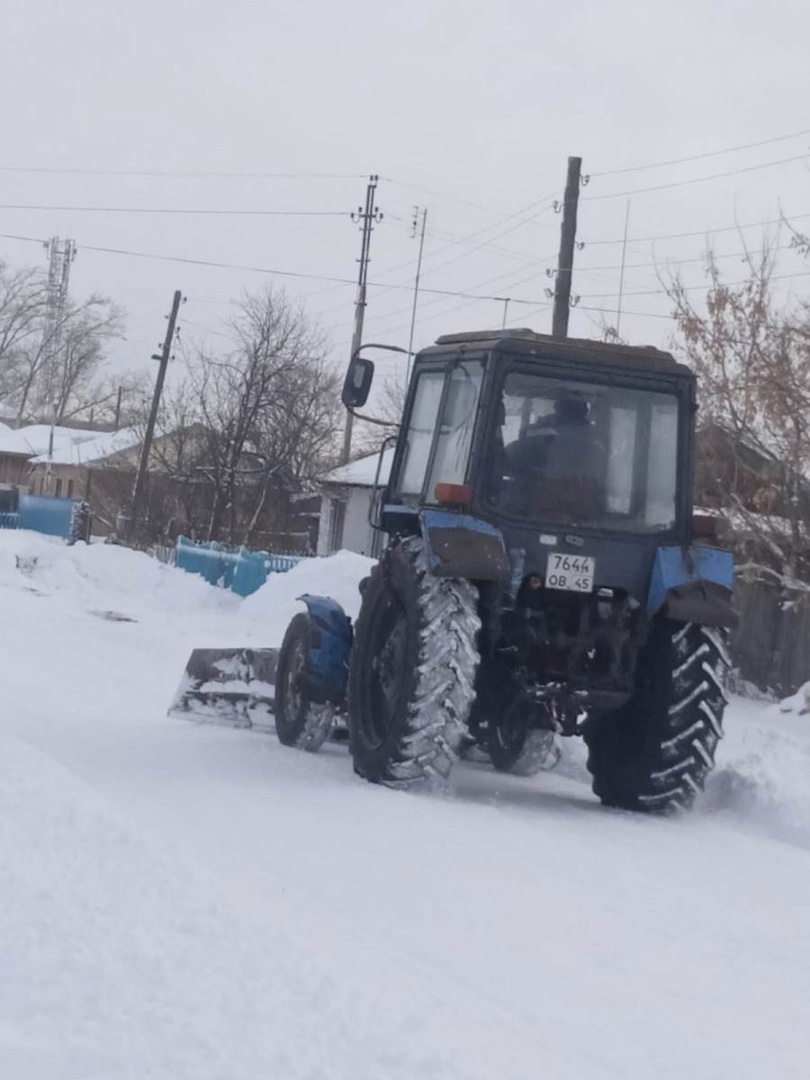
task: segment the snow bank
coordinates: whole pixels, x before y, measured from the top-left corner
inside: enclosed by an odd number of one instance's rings
[[[803,685],[795,694],[782,700],[778,706],[780,713],[802,716],[810,712],[810,682]]]
[[[237,609],[239,599],[224,590],[214,589],[200,578],[164,564],[144,553],[113,545],[99,544],[67,546],[62,540],[27,531],[0,531],[0,584],[18,586],[25,584],[36,590],[75,598],[78,603],[99,605],[108,608],[122,605],[182,611],[192,609]]]
[[[359,590],[359,582],[368,575],[376,561],[343,549],[333,556],[305,559],[289,572],[270,575],[265,585],[242,601],[240,613],[243,617],[281,628],[281,633],[295,614],[303,609],[298,599],[304,593],[330,596],[342,605],[348,616],[355,618],[359,610],[361,597]]]
[[[781,711],[777,704],[763,710],[761,703],[733,699],[727,711],[725,737],[718,750],[716,771],[709,779],[701,807],[708,812],[721,812],[780,839],[810,848],[810,718]],[[804,698],[800,693],[801,704],[804,708]]]

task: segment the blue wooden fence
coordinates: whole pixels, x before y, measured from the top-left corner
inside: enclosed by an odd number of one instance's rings
[[[76,520],[79,511],[87,505],[82,500],[29,494],[19,496],[16,510],[7,510],[0,513],[0,529],[30,530],[67,539],[87,539],[83,523]]]
[[[301,557],[250,551],[243,547],[229,549],[216,542],[198,543],[181,536],[176,543],[176,566],[188,572],[200,575],[210,584],[227,588],[243,597],[251,594],[263,585],[271,573],[282,573],[291,569],[301,561]]]

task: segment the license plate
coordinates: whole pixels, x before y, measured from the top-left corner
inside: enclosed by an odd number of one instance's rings
[[[592,557],[552,552],[548,555],[545,581],[546,587],[555,589],[588,593],[593,590],[595,570],[595,561]]]

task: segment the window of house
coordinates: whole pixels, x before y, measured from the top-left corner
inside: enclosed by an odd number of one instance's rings
[[[346,512],[346,505],[345,501],[335,498],[331,499],[331,518],[330,539],[329,543],[331,552],[339,551],[342,547],[343,543],[344,531]]]

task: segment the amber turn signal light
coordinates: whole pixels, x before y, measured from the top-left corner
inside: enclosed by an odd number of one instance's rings
[[[435,485],[434,494],[437,503],[441,505],[454,506],[465,506],[471,504],[473,497],[473,489],[471,485],[439,482]]]

